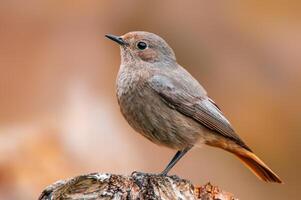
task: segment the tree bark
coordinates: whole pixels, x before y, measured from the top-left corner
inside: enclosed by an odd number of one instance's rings
[[[137,172],[133,172],[131,176],[126,176],[110,174],[94,173],[75,177],[68,180],[60,180],[45,188],[38,200],[80,200],[108,200],[112,199],[117,200],[121,199],[130,200],[138,199],[141,200],[169,200],[173,199],[180,200],[194,200],[198,199],[205,200],[235,200],[234,196],[227,192],[222,191],[219,188],[208,183],[200,187],[195,187],[187,180],[181,179],[176,176],[164,176],[153,174],[149,174]]]

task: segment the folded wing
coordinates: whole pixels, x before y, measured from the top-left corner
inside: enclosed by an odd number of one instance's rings
[[[219,108],[216,105],[205,93],[203,94],[198,91],[194,94],[191,92],[199,89],[195,88],[194,90],[187,90],[188,85],[181,85],[186,82],[178,79],[182,77],[172,77],[162,74],[153,76],[148,82],[148,85],[156,94],[160,96],[165,103],[171,108],[176,110],[184,115],[194,119],[201,124],[214,131],[213,132],[231,140],[248,150],[251,151],[249,147],[245,144],[235,132],[231,126],[229,122],[223,115]]]

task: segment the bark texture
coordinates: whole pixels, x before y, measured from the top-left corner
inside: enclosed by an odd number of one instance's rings
[[[136,199],[143,200],[188,200],[192,199],[193,200],[197,199],[206,200],[236,200],[232,194],[220,190],[219,188],[208,183],[204,186],[198,187],[193,186],[188,180],[181,179],[176,176],[162,176],[154,174],[149,174],[137,172],[133,172],[131,176],[127,176],[102,173],[94,173],[75,177],[68,180],[60,180],[45,188],[38,200],[80,200],[120,200],[132,200]]]

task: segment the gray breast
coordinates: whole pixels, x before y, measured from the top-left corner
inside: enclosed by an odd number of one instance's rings
[[[120,72],[117,82],[117,92],[118,100],[122,114],[131,126],[138,132],[156,144],[167,146],[176,149],[182,149],[195,143],[200,136],[200,132],[202,128],[200,124],[176,111],[165,104],[159,96],[147,86],[141,78],[141,74],[136,74],[136,76],[126,76],[125,72]]]

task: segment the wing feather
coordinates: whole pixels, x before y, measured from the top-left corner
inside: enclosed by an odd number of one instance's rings
[[[249,150],[250,150],[247,146],[234,131],[230,123],[224,116],[220,110],[213,101],[207,95],[196,92],[197,96],[188,91],[194,91],[185,89],[188,86],[182,85],[182,81],[176,80],[165,75],[156,75],[151,78],[148,83],[149,87],[158,94],[167,105],[173,109],[174,109],[186,116],[192,118],[201,124],[212,130],[216,133],[230,139],[241,146]],[[197,90],[197,88],[194,89]]]

